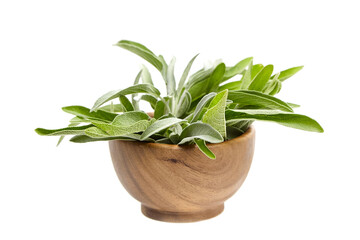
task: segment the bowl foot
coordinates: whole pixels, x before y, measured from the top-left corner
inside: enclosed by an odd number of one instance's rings
[[[194,222],[209,219],[214,217],[220,214],[224,209],[224,204],[222,204],[217,206],[200,211],[192,212],[171,212],[158,210],[147,207],[143,205],[141,205],[141,210],[142,212],[145,216],[155,220],[167,222],[175,222],[179,223],[184,222]]]

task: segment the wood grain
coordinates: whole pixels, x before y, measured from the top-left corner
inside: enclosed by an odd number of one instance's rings
[[[246,133],[237,138],[218,144],[208,144],[209,148],[216,154],[216,160],[210,160],[193,145],[188,146],[115,140],[109,142],[111,155],[115,170],[121,182],[128,192],[142,204],[142,211],[144,215],[153,219],[170,222],[189,222],[207,219],[222,213],[224,206],[224,201],[230,197],[240,188],[246,177],[250,167],[254,151],[255,131],[252,126]]]

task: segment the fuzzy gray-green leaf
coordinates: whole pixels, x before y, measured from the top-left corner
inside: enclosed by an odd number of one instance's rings
[[[175,118],[164,118],[166,119],[157,120],[146,129],[141,136],[141,140],[143,140],[149,137],[154,134],[159,132],[165,129],[178,123],[181,123],[186,121],[186,120]]]
[[[244,59],[239,62],[234,66],[226,69],[225,73],[223,77],[222,82],[227,80],[243,72],[246,68],[252,61],[253,58],[251,57]]]
[[[210,77],[210,78],[208,81],[207,92],[212,92],[217,90],[223,78],[225,71],[225,69],[226,67],[224,63],[220,63],[214,70]]]
[[[63,107],[62,110],[67,113],[75,115],[82,118],[88,119],[99,120],[109,122],[111,122],[118,114],[107,112],[108,111],[99,110],[96,112],[90,112],[90,109],[87,108],[82,106],[78,106],[74,105],[76,106],[71,106]]]
[[[195,142],[200,151],[202,151],[208,158],[212,159],[216,159],[216,157],[214,153],[207,147],[205,141],[201,139],[195,139]]]
[[[182,95],[177,106],[177,108],[176,117],[180,117],[184,115],[189,109],[191,105],[192,100],[191,95],[187,90],[185,90]]]
[[[280,74],[278,78],[281,81],[283,81],[289,78],[294,75],[298,72],[303,69],[303,66],[300,66],[296,67],[290,68],[286,70],[280,72]]]
[[[177,95],[178,97],[183,88],[186,80],[190,71],[192,65],[194,61],[199,54],[196,55],[190,60],[185,69],[182,75],[178,84],[177,93]]]
[[[54,129],[50,130],[50,129],[39,128],[35,129],[36,133],[43,136],[58,136],[69,135],[73,135],[84,134],[85,129],[86,129],[93,126],[91,123],[90,125],[80,126],[69,127],[58,129]]]
[[[197,105],[193,114],[193,116],[191,122],[195,122],[199,119],[199,115],[200,117],[202,111],[207,104],[216,96],[216,93],[213,92],[206,95],[201,99]]]
[[[288,112],[293,112],[292,108],[286,103],[279,99],[272,96],[255,91],[245,90],[241,90],[237,91],[230,91],[228,95],[228,99],[232,100],[233,102],[238,104],[237,106],[241,108],[243,106],[255,106],[263,108],[274,109],[276,109]]]
[[[258,120],[275,122],[282,125],[302,130],[310,131],[315,132],[323,132],[323,128],[313,119],[304,115],[279,111],[277,110],[226,110],[226,121],[228,122],[242,120]]]
[[[227,89],[217,94],[212,100],[209,106],[209,108],[203,116],[202,121],[202,122],[207,123],[220,132],[221,135],[226,138],[226,131],[225,116],[225,112],[226,102],[228,94],[228,90]]]
[[[250,90],[261,91],[262,91],[266,84],[269,80],[273,71],[273,65],[267,65],[260,71],[252,81],[248,89]]]
[[[134,111],[134,107],[132,103],[130,102],[126,96],[121,94],[119,97],[119,99],[121,103],[125,108],[127,112],[130,111]]]
[[[134,85],[122,90],[117,90],[111,91],[105,94],[98,99],[95,103],[91,111],[95,111],[102,105],[107,102],[120,96],[121,95],[125,95],[137,93],[145,93],[159,97],[160,93],[158,89],[156,89],[153,85],[149,84],[136,84],[138,85]]]
[[[219,143],[223,141],[224,140],[222,136],[218,131],[208,124],[200,122],[195,122],[184,128],[180,135],[180,143],[178,144],[183,144],[193,140],[196,139],[202,139],[208,142],[213,143]]]
[[[162,70],[163,66],[161,62],[157,56],[151,51],[143,45],[132,41],[124,40],[122,40],[115,44],[115,45],[123,48],[134,53],[135,54],[141,57],[150,63],[156,68],[160,71]]]

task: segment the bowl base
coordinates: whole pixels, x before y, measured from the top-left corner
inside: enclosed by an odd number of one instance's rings
[[[149,218],[160,221],[169,222],[175,222],[179,223],[186,222],[194,222],[209,219],[214,217],[220,214],[224,209],[224,204],[222,204],[217,206],[200,211],[192,212],[174,212],[162,211],[150,208],[143,205],[141,205],[141,210],[144,215]]]

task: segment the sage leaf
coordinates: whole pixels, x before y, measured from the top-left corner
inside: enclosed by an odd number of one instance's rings
[[[254,58],[251,57],[244,59],[239,62],[234,66],[226,69],[225,73],[224,74],[223,78],[221,82],[223,82],[237,75],[242,73],[245,69],[251,63],[253,59]]]
[[[148,120],[150,119],[149,115],[142,111],[133,111],[131,112],[126,112],[120,115],[116,116],[112,123],[113,125],[122,126],[130,125],[137,122],[138,121],[144,120]]]
[[[125,95],[137,93],[146,93],[159,98],[160,94],[159,90],[154,87],[153,85],[149,84],[136,84],[138,85],[134,85],[122,90],[119,90],[111,91],[105,94],[98,99],[95,103],[91,111],[95,111],[102,105],[106,102],[107,102],[120,96],[121,95]]]
[[[145,94],[141,96],[140,99],[146,101],[150,104],[153,109],[155,109],[156,104],[158,100],[156,100],[158,99],[154,97],[151,95]]]
[[[283,81],[289,78],[294,75],[298,72],[303,69],[304,66],[300,66],[296,67],[290,68],[286,70],[280,72],[280,74],[278,78],[281,81]]]
[[[242,81],[240,80],[241,81],[236,81],[227,83],[223,85],[218,88],[218,91],[222,91],[226,89],[231,90],[240,90],[241,88]]]
[[[230,91],[228,94],[228,99],[232,100],[233,102],[238,104],[237,106],[240,108],[244,106],[255,106],[263,108],[275,109],[284,111],[289,112],[293,112],[292,108],[286,103],[279,99],[272,96],[255,91],[245,90],[241,90],[237,91]]]
[[[142,65],[141,78],[143,83],[145,83],[149,84],[154,85],[152,80],[151,75],[149,71],[145,65]]]
[[[124,112],[126,111],[123,105],[121,104],[109,104],[111,105],[106,105],[102,107],[99,108],[99,110],[100,110],[113,113],[116,112]]]
[[[256,64],[252,66],[251,75],[251,79],[253,80],[264,67],[262,64]]]
[[[126,40],[122,40],[115,44],[115,45],[123,48],[141,57],[147,61],[151,64],[161,72],[163,66],[161,62],[157,56],[151,51],[148,48],[141,44],[131,41]]]
[[[224,140],[221,134],[211,126],[208,124],[200,122],[195,122],[184,128],[180,135],[180,140],[179,144],[183,144],[193,140],[196,139],[201,139],[211,143],[216,143],[223,142]]]
[[[92,124],[104,131],[111,136],[121,136],[133,133],[141,132],[145,130],[149,125],[151,121],[145,120],[137,120],[139,121],[133,123],[129,125],[123,124],[119,125],[111,124],[100,122],[92,121]]]
[[[131,112],[127,112],[117,116],[113,121],[111,124],[107,123],[95,121],[92,121],[92,124],[104,131],[111,136],[120,136],[138,132],[141,132],[145,130],[149,125],[150,124],[149,117],[146,113],[139,111],[135,111]]]
[[[172,58],[169,65],[167,69],[166,76],[167,80],[166,82],[167,92],[168,96],[170,96],[174,95],[175,91],[176,85],[174,74],[174,68],[176,60],[175,58]]]
[[[158,100],[160,101],[157,101],[154,112],[154,117],[155,119],[159,119],[160,117],[164,115],[165,111],[165,104],[162,100]]]
[[[59,146],[65,137],[63,134],[62,136],[60,136],[56,146]],[[70,127],[78,126],[80,123],[71,123],[67,126]]]
[[[85,130],[85,134],[90,137],[95,138],[111,137],[110,136],[110,135],[104,131],[96,127],[90,127]]]
[[[135,110],[139,110],[139,102],[136,98],[138,94],[134,93],[136,94],[132,94],[131,96],[132,100],[132,104],[133,104]],[[139,84],[140,78],[142,76],[142,72],[143,70],[144,69],[140,70],[135,79],[133,85],[135,85]]]
[[[160,131],[165,129],[178,123],[181,123],[186,121],[186,120],[175,118],[166,118],[164,119],[158,120],[156,121],[147,128],[142,134],[140,140],[143,140],[147,138],[156,133],[160,132]]]
[[[139,141],[140,137],[140,135],[138,134],[128,134],[130,135],[120,136],[107,137],[97,138],[93,138],[86,135],[77,135],[71,138],[70,140],[71,142],[80,143],[94,142],[101,141],[121,140],[124,141]],[[150,139],[145,140],[147,141],[154,142],[154,140]]]
[[[277,110],[226,110],[226,121],[229,122],[239,120],[258,120],[275,122],[285,126],[307,131],[318,132],[324,132],[323,128],[313,119],[304,115],[279,111]]]
[[[118,114],[107,112],[108,111],[99,110],[96,112],[90,112],[90,109],[87,108],[82,106],[78,106],[74,105],[76,106],[71,106],[63,107],[62,110],[67,113],[75,115],[82,118],[87,119],[97,120],[109,122],[113,121],[113,120]]]
[[[182,91],[183,88],[186,80],[190,71],[192,65],[194,61],[199,54],[196,55],[190,60],[185,69],[182,75],[178,84],[177,92],[177,96],[179,96],[181,91]]]
[[[206,95],[202,98],[201,99],[197,105],[193,114],[193,116],[191,122],[196,122],[199,118],[201,114],[201,113],[204,108],[216,95],[217,94],[213,92]]]
[[[267,65],[260,71],[252,81],[248,89],[251,90],[262,91],[266,84],[269,80],[273,71],[273,65]]]
[[[225,65],[224,63],[220,63],[214,70],[210,77],[210,78],[208,81],[207,92],[212,92],[217,90],[220,83],[223,78],[225,71],[226,66]]]
[[[232,126],[227,126],[226,130],[227,132],[227,139],[230,140],[235,138],[243,134],[245,132],[240,129]]]
[[[130,111],[134,111],[134,106],[132,104],[125,95],[120,95],[119,98],[120,101],[122,105],[123,105],[127,112]]]
[[[201,139],[195,139],[195,142],[200,151],[204,153],[208,158],[212,159],[216,159],[216,157],[214,153],[207,147],[205,141]]]
[[[36,133],[43,136],[56,136],[71,135],[86,134],[84,133],[85,129],[86,129],[93,126],[91,123],[90,125],[80,126],[68,127],[59,129],[55,129],[51,130],[49,129],[39,128],[35,129]]]
[[[191,95],[187,90],[185,90],[182,95],[177,106],[176,117],[180,117],[184,115],[189,109],[191,105],[192,100]]]
[[[225,139],[226,137],[225,110],[227,97],[228,95],[228,91],[227,89],[217,94],[212,100],[209,106],[209,108],[205,113],[202,118],[202,122],[207,123],[219,132]]]
[[[245,72],[242,79],[241,84],[241,89],[248,89],[248,88],[251,83],[252,79],[251,72],[252,74],[253,61],[251,60],[248,66],[248,68]]]
[[[300,107],[300,105],[292,103],[287,102],[288,105],[292,108],[296,108]]]

